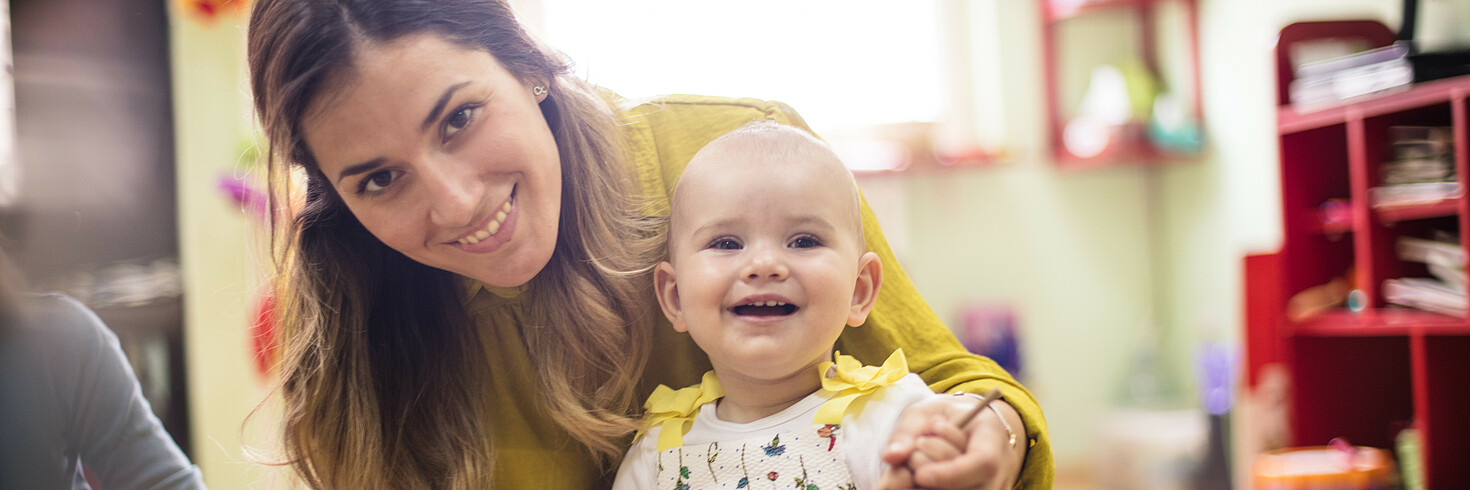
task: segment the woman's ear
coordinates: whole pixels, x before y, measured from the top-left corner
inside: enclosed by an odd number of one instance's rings
[[[686,332],[687,328],[682,320],[682,310],[673,265],[666,260],[658,264],[654,270],[655,290],[660,307],[666,317],[670,322],[675,330],[681,332]]]
[[[548,80],[532,79],[530,85],[532,93],[536,100],[537,105],[538,104],[545,101],[549,96],[551,85]]]
[[[860,257],[858,275],[855,283],[847,325],[854,327],[862,325],[875,304],[881,284],[882,276],[881,261],[875,252],[866,252]]]

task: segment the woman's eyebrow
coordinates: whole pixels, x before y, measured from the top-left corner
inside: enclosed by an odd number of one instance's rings
[[[386,160],[380,157],[361,163],[344,168],[339,174],[336,180],[338,184],[347,177],[358,174],[368,172],[382,165]]]
[[[421,128],[422,130],[426,130],[438,119],[441,112],[447,105],[454,92],[470,83],[468,80],[448,87],[438,100],[424,121]]]

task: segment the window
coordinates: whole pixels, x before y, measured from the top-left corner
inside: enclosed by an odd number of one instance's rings
[[[737,2],[695,2],[675,0],[649,0],[633,2],[590,2],[571,0],[541,0],[542,37],[554,47],[567,53],[587,79],[631,99],[674,92],[781,100],[797,109],[818,134],[896,123],[937,121],[947,92],[939,2],[931,0],[904,2],[885,0],[744,0]]]
[[[12,60],[10,27],[8,1],[0,0],[0,29],[0,61],[6,69],[0,75],[0,209],[14,204],[18,198],[20,174],[19,166],[16,162],[14,117],[15,116],[14,81],[11,68]]]

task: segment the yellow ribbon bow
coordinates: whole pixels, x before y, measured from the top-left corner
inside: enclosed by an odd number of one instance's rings
[[[656,426],[661,427],[658,442],[658,452],[682,446],[682,437],[691,427],[700,407],[723,396],[723,392],[713,370],[705,373],[700,384],[676,390],[660,384],[649,397],[645,404],[646,413],[641,428],[636,437],[641,439],[646,432]]]
[[[836,353],[835,362],[825,362],[819,366],[819,371],[822,375],[822,389],[837,394],[821,406],[813,420],[814,424],[842,424],[842,418],[853,402],[895,382],[909,374],[906,359],[901,349],[893,352],[881,366],[863,366],[860,361],[851,356],[846,356]],[[828,372],[835,366],[835,375],[828,377]]]

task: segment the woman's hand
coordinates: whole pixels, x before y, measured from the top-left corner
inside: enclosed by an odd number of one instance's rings
[[[953,422],[976,405],[980,400],[974,397],[940,396],[914,405],[904,411],[883,454],[884,459],[891,467],[884,477],[880,487],[890,489],[908,488],[1005,489],[1012,487],[1018,477],[1028,446],[1023,423],[1016,411],[1001,399],[991,403],[996,410],[985,409],[961,429]],[[1005,415],[1007,424],[1016,431],[1013,445],[1012,436],[995,412]]]

